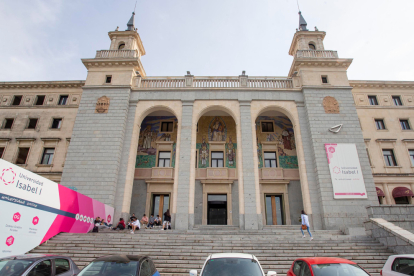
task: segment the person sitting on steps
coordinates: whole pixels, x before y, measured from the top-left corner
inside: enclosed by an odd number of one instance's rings
[[[123,218],[120,218],[120,219],[117,225],[115,225],[117,226],[112,229],[114,230],[124,230],[125,228],[125,222]]]
[[[163,227],[162,231],[163,230],[171,229],[171,217],[169,209],[167,209],[167,210],[164,214],[164,220]]]
[[[146,228],[147,228],[148,222],[148,218],[145,213],[141,219],[140,223]]]
[[[132,230],[130,231],[131,235],[132,233],[133,235],[135,230],[140,230],[141,226],[139,220],[135,218],[133,218],[133,220],[131,224],[132,226]]]

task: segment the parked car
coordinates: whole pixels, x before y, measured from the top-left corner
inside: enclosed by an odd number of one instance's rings
[[[151,258],[147,256],[129,255],[110,255],[95,259],[80,272],[77,276],[102,276],[100,275],[109,276],[160,276]]]
[[[287,273],[287,276],[330,276],[334,275],[345,276],[364,276],[371,275],[355,263],[351,261],[344,259],[340,258],[318,257],[313,258],[304,258],[296,259]]]
[[[0,260],[0,276],[39,276],[37,275],[46,276],[53,276],[57,275],[62,276],[71,276],[75,275],[81,271],[72,260],[68,257],[56,255],[32,254],[24,254],[26,255],[21,255],[2,258]]]
[[[409,275],[413,275],[414,273],[414,255],[410,254],[412,255],[391,255],[387,260],[380,274],[383,276],[392,276]]]
[[[213,254],[209,256],[205,262],[200,274],[200,276],[230,276],[234,275],[241,276],[263,276],[265,275],[260,264],[258,260],[255,256],[250,254],[230,253],[222,253],[218,254]],[[275,276],[277,275],[275,271],[269,271],[266,276]],[[197,276],[197,270],[190,270],[190,276]]]

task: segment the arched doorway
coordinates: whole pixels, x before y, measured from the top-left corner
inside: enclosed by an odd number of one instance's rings
[[[262,214],[264,225],[281,225],[300,224],[297,218],[300,217],[300,212],[303,208],[303,204],[300,180],[298,156],[296,149],[295,132],[294,127],[289,117],[280,111],[273,109],[267,109],[256,117],[255,123],[257,158],[259,172],[260,198]]]

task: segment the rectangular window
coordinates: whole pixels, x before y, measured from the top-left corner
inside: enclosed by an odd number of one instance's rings
[[[20,95],[18,96],[14,96],[14,98],[12,104],[13,106],[17,106],[21,104],[22,96]]]
[[[211,167],[224,167],[224,153],[222,152],[211,152]]]
[[[31,118],[30,117],[29,122],[27,126],[27,129],[35,129],[37,125],[38,119],[36,118]]]
[[[264,161],[265,167],[277,167],[277,165],[276,152],[264,152]]]
[[[414,149],[410,149],[409,152],[410,159],[413,167],[414,165]]]
[[[158,167],[170,167],[170,160],[171,152],[159,152],[158,161]]]
[[[56,272],[55,275],[59,275],[64,273],[70,271],[70,264],[68,260],[66,259],[54,259]]]
[[[52,124],[51,128],[54,129],[60,129],[62,124],[62,119],[60,118],[54,118],[52,122]]]
[[[14,123],[14,119],[12,118],[6,118],[4,122],[4,124],[3,128],[6,129],[12,129],[13,123]]]
[[[67,104],[68,96],[69,95],[61,95],[59,99],[58,105],[65,105]]]
[[[54,154],[54,148],[45,148],[43,152],[42,158],[41,160],[41,164],[48,165],[52,164],[52,162]]]
[[[409,121],[404,119],[405,120],[401,120],[400,118],[400,122],[402,130],[410,130],[411,128],[409,124]]]
[[[375,122],[377,130],[384,130],[386,129],[385,126],[383,119],[375,119]]]
[[[274,132],[273,126],[273,122],[261,122],[262,132]]]
[[[161,127],[161,132],[173,132],[173,122],[162,122]]]
[[[322,82],[322,83],[326,83],[324,84],[328,83],[328,77],[326,76],[321,76]]]
[[[45,96],[43,95],[38,95],[36,99],[35,105],[40,106],[44,104]]]
[[[394,153],[392,149],[383,149],[383,154],[386,166],[397,166],[397,163],[395,158]]]
[[[402,102],[400,96],[392,96],[393,101],[395,106],[402,106]]]
[[[22,148],[24,147],[20,148],[19,146],[18,151],[18,153],[16,161],[16,164],[26,164],[27,159],[29,151],[30,148]]]
[[[4,147],[0,147],[0,158],[3,158],[3,156],[5,148]]]
[[[369,101],[370,105],[378,105],[377,97],[375,96],[368,96]]]
[[[105,82],[109,84],[109,82],[110,84],[112,80],[112,76],[110,75],[108,76],[106,76],[106,81]]]

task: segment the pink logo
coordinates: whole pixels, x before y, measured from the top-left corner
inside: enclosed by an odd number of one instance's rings
[[[13,216],[13,218],[14,222],[18,222],[20,220],[21,216],[22,215],[18,212],[16,212]]]
[[[335,152],[335,148],[333,147],[329,147],[328,151],[331,153],[334,153]]]
[[[4,182],[5,185],[12,184],[13,184],[16,177],[16,173],[11,169],[13,168],[9,168],[7,169],[3,169],[0,179]]]
[[[32,221],[33,225],[37,225],[39,221],[39,218],[36,216],[35,216]]]
[[[340,172],[340,168],[336,166],[333,168],[333,172],[336,174],[339,174]]]
[[[14,237],[13,236],[9,236],[6,240],[6,244],[7,246],[11,246],[14,242]]]
[[[111,221],[111,217],[112,216],[108,215],[107,220],[108,223],[112,222]]]

